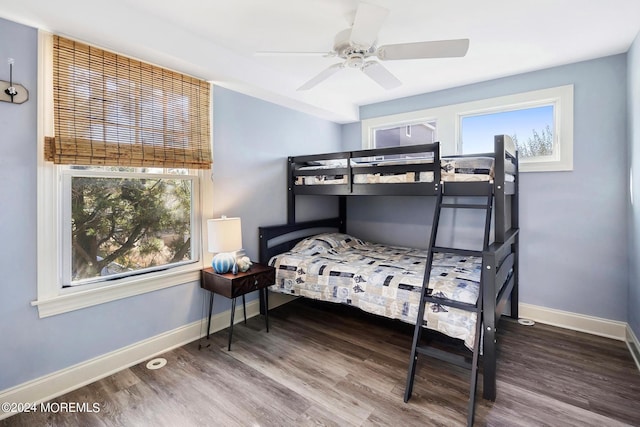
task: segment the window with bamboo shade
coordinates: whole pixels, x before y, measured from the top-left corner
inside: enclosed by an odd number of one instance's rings
[[[211,167],[212,158],[210,144],[210,86],[208,82],[168,70],[59,36],[53,36],[53,90],[55,137],[45,137],[45,158],[57,164],[206,169]]]
[[[202,244],[207,235],[201,221],[213,211],[211,169],[211,86],[204,81],[39,30],[38,68],[39,92],[42,114],[38,121],[38,231],[37,254],[39,271],[36,302],[40,317],[46,317],[198,280],[207,253]]]

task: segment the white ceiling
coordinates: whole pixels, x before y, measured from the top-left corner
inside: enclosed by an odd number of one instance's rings
[[[358,70],[344,69],[308,92],[297,92],[296,88],[339,59],[307,56],[297,57],[274,57],[254,56],[255,52],[264,50],[303,51],[331,51],[335,34],[351,25],[358,4],[356,0],[127,0],[92,1],[81,0],[16,0],[1,2],[0,11],[1,17],[78,39],[203,78],[225,87],[341,123],[358,120],[358,106],[584,60],[626,52],[640,30],[640,0],[371,0],[366,1],[387,8],[390,12],[379,34],[378,45],[444,39],[467,38],[471,40],[468,54],[463,58],[388,61],[383,64],[404,83],[398,89],[384,90]]]

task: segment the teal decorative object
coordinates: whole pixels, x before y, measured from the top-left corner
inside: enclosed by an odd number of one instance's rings
[[[231,253],[219,253],[213,257],[212,266],[215,272],[220,274],[229,272],[235,264],[235,256]]]

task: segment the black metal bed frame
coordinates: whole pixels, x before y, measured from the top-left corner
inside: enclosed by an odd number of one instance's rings
[[[496,396],[496,327],[510,296],[511,318],[518,318],[518,289],[519,227],[518,223],[519,197],[519,187],[518,164],[516,148],[509,136],[498,135],[494,137],[494,152],[474,155],[495,157],[493,182],[441,182],[439,143],[401,147],[353,151],[304,156],[288,157],[287,198],[287,224],[263,227],[259,227],[259,246],[260,262],[266,264],[273,256],[289,250],[305,237],[330,229],[346,233],[346,197],[350,195],[404,195],[448,197],[453,196],[494,196],[494,241],[482,250],[483,270],[481,282],[483,330],[483,398],[494,401]],[[298,195],[339,196],[339,212],[337,217],[312,221],[296,222],[296,199]],[[365,184],[354,183],[353,176],[358,173],[422,172],[431,170],[435,176],[433,182],[419,182],[383,184],[379,183]],[[351,160],[381,156],[413,154],[418,153],[433,156],[433,162],[401,165],[387,164],[360,167]],[[321,175],[342,175],[347,178],[345,183],[318,185],[295,185],[297,176]],[[314,161],[343,160],[344,167],[303,170],[299,167]],[[504,178],[510,173],[515,179],[511,183]]]

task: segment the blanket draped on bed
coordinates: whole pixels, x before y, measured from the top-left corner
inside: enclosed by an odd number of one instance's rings
[[[355,306],[367,312],[415,324],[419,307],[419,303],[427,256],[427,250],[391,246],[367,242],[345,234],[327,233],[304,239],[290,251],[273,257],[268,264],[276,268],[276,284],[270,287],[271,291]],[[473,304],[477,302],[481,272],[482,258],[436,253],[434,257],[429,285],[434,295]],[[426,327],[464,341],[467,347],[472,348],[474,343],[476,312],[469,312],[437,304],[430,304],[425,312],[424,321]]]

